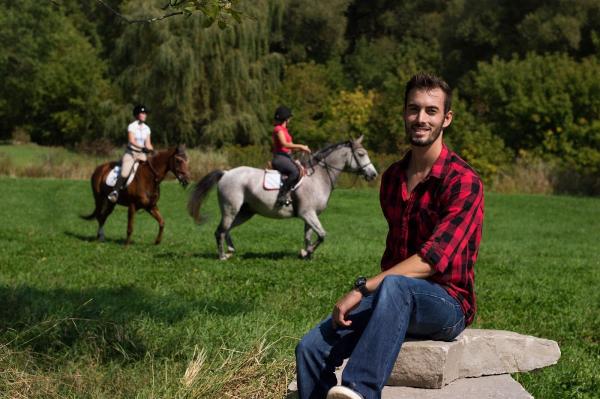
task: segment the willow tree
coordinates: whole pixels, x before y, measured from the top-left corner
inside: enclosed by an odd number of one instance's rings
[[[152,112],[151,121],[156,141],[166,144],[178,141],[193,144],[207,144],[219,146],[226,143],[251,144],[266,139],[273,107],[272,96],[280,81],[284,62],[282,55],[269,51],[273,39],[280,36],[284,5],[275,0],[261,0],[247,3],[240,9],[247,16],[240,22],[221,30],[217,25],[206,28],[208,17],[196,13],[186,17],[169,18],[153,24],[134,24],[126,26],[117,42],[111,59],[118,76],[117,81],[129,103],[144,102]],[[132,18],[158,14],[164,1],[124,1],[121,11]]]

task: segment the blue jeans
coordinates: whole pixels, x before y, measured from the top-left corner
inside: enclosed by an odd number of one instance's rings
[[[464,314],[458,302],[448,294],[444,288],[437,284],[426,280],[399,276],[387,276],[373,294],[364,298],[359,305],[349,316],[353,324],[347,328],[334,328],[330,317],[325,320],[303,337],[296,349],[297,375],[299,399],[324,399],[329,389],[337,383],[334,372],[336,367],[340,366],[345,358],[350,358],[343,372],[342,384],[358,392],[366,399],[379,399],[383,388],[391,372],[405,337],[450,341],[460,334],[465,327]]]

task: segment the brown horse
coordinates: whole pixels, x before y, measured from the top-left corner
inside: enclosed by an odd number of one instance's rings
[[[151,157],[145,162],[140,163],[134,178],[129,186],[121,190],[117,203],[128,207],[128,220],[126,245],[130,244],[133,228],[134,216],[137,210],[143,209],[152,215],[159,225],[159,231],[155,241],[155,245],[161,242],[164,226],[164,220],[159,211],[157,204],[160,194],[160,184],[168,172],[172,172],[180,183],[185,187],[189,181],[188,159],[183,144],[173,148],[162,151]],[[89,215],[80,217],[87,220],[97,219],[99,225],[97,235],[98,241],[104,241],[104,223],[113,210],[116,204],[109,201],[107,197],[109,193],[113,188],[106,185],[106,177],[118,162],[108,162],[97,167],[91,177],[92,189],[95,201],[95,210]]]

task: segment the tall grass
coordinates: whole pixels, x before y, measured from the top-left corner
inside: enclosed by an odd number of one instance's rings
[[[192,353],[181,355],[190,359],[184,368],[184,363],[168,359],[157,360],[152,353],[147,353],[141,358],[124,346],[117,349],[122,359],[113,365],[118,366],[107,375],[98,372],[96,368],[108,361],[100,355],[110,344],[98,329],[90,328],[84,323],[103,324],[98,320],[83,320],[76,318],[66,318],[58,320],[48,320],[28,327],[26,331],[17,334],[7,342],[0,344],[0,397],[29,398],[98,397],[114,393],[120,397],[125,393],[145,397],[203,398],[280,399],[284,397],[294,373],[293,359],[273,358],[274,346],[286,337],[270,343],[264,335],[245,350],[238,350],[223,346],[209,351],[200,348],[196,345]],[[48,353],[48,349],[57,343],[57,336],[64,332],[66,326],[86,335],[86,339],[94,342],[86,350],[91,355],[77,362],[75,368],[67,366],[62,355]],[[142,384],[132,384],[126,364],[134,358],[149,367],[146,378],[142,377]],[[37,341],[43,341],[46,346],[40,353],[33,350]]]
[[[80,146],[77,152],[59,147],[43,147],[33,144],[11,145],[0,145],[0,176],[42,178],[89,179],[95,167],[101,163],[120,159],[123,150],[109,147],[107,143],[100,143],[100,151],[89,146]],[[503,166],[498,174],[486,179],[486,190],[500,193],[559,194],[569,193],[588,195],[600,195],[600,176],[585,176],[577,172],[565,169],[531,156],[517,157],[513,164]],[[193,180],[198,180],[211,171],[217,169],[228,169],[243,165],[265,168],[271,156],[268,146],[255,145],[243,147],[230,146],[219,149],[209,148],[195,148],[187,150],[191,175]],[[338,187],[349,188],[379,187],[379,179],[369,183],[356,175],[343,173],[337,183]],[[371,160],[380,174],[400,157],[392,154],[370,154]],[[166,179],[173,179],[169,174]]]

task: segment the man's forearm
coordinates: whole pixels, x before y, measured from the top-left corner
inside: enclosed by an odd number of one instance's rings
[[[385,271],[367,280],[366,287],[369,292],[374,292],[379,286],[385,277],[389,275],[401,275],[414,278],[424,279],[430,277],[435,272],[431,265],[421,258],[418,254],[415,254]]]

